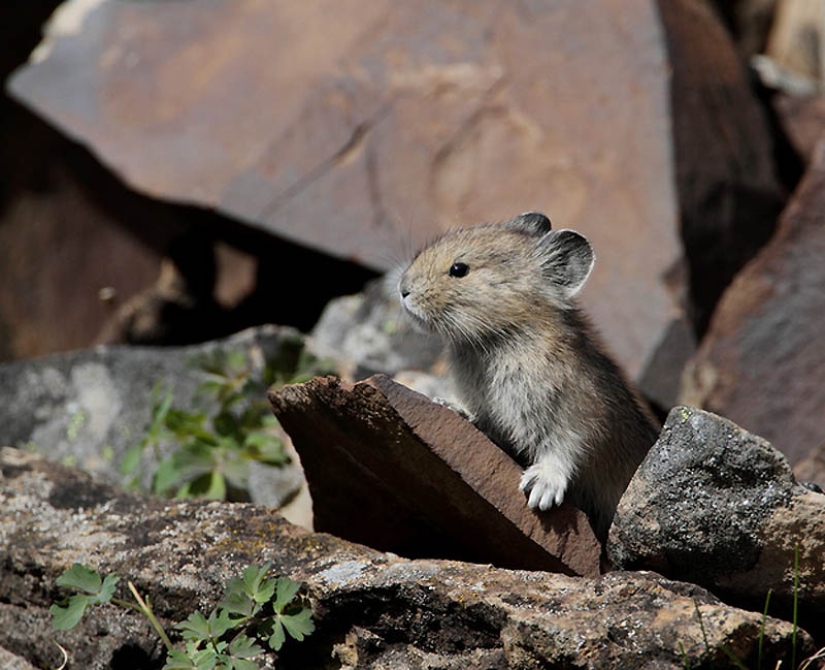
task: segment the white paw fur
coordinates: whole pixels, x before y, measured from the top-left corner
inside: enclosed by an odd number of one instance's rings
[[[560,505],[563,501],[569,482],[569,476],[560,469],[556,460],[542,460],[527,469],[522,476],[520,484],[520,490],[529,494],[528,505],[531,509],[550,510],[554,505]]]

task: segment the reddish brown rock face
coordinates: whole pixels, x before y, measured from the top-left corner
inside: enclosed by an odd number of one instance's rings
[[[569,574],[598,575],[600,547],[584,514],[568,504],[539,515],[528,509],[524,495],[517,489],[522,469],[474,426],[454,412],[380,375],[353,386],[328,377],[270,392],[273,409],[299,452],[313,500],[314,529],[406,556],[445,556],[515,568],[543,569]]]
[[[83,11],[77,2],[63,19],[81,27],[79,34],[60,36],[57,26],[38,59],[18,72],[11,82],[12,94],[88,145],[131,185],[150,195],[212,207],[275,234],[382,270],[447,227],[504,219],[526,210],[546,211],[557,227],[578,228],[592,240],[599,260],[583,299],[623,366],[637,379],[680,317],[679,286],[667,286],[664,277],[681,262],[672,158],[667,48],[654,3],[597,1],[592,11],[582,12],[576,1],[519,5],[470,1],[403,5],[347,0],[296,6],[238,0],[219,3],[101,3]]]
[[[825,339],[822,332],[825,312],[825,230],[822,217],[825,206],[825,142],[820,142],[806,176],[785,212],[776,235],[769,244],[737,277],[720,302],[709,331],[685,378],[683,397],[685,401],[725,416],[769,440],[795,464],[825,440],[825,386],[822,381],[825,358]]]

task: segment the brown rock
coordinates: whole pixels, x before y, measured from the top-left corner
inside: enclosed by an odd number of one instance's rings
[[[639,378],[657,351],[674,352],[666,338],[681,317],[682,283],[671,270],[681,264],[667,94],[670,71],[655,5],[647,2],[596,0],[592,13],[559,3],[523,5],[468,1],[403,5],[352,0],[293,5],[226,0],[215,3],[71,3],[68,14],[54,22],[36,58],[10,80],[12,94],[91,147],[129,183],[148,194],[212,207],[272,233],[381,269],[448,226],[509,218],[528,209],[544,210],[558,226],[579,228],[591,238],[600,258],[583,298],[616,355],[632,377]],[[672,365],[658,367],[672,376],[651,390],[670,389],[685,356]],[[82,26],[80,38],[64,35],[63,22]],[[723,182],[737,181],[722,169]],[[676,398],[656,398],[665,406]]]
[[[773,98],[772,103],[792,146],[806,164],[810,163],[813,156],[816,145],[825,131],[825,96],[820,95],[808,96],[795,96],[779,94]]]
[[[584,514],[569,505],[538,515],[529,510],[518,487],[521,470],[518,465],[464,418],[381,375],[351,386],[332,378],[320,379],[270,392],[273,409],[299,452],[312,497],[315,529],[406,556],[455,558],[505,567],[540,569],[591,576],[599,573],[600,547]]]
[[[693,323],[698,333],[703,333],[721,293],[741,267],[764,245],[774,230],[785,197],[775,174],[772,142],[764,113],[750,88],[743,64],[726,32],[705,0],[659,0],[658,5],[667,38],[673,81],[670,89],[672,114],[675,175],[682,237],[689,267],[689,282]]]
[[[684,402],[728,417],[752,432],[762,435],[784,453],[793,464],[804,458],[810,450],[825,441],[825,387],[822,383],[821,365],[825,357],[825,340],[822,336],[822,316],[825,312],[825,228],[822,224],[822,213],[825,209],[825,142],[821,142],[805,177],[784,214],[778,232],[767,247],[737,277],[721,301],[706,337],[686,372],[682,394]]]
[[[807,457],[797,463],[794,467],[794,475],[800,482],[813,483],[825,490],[825,442],[818,447],[812,450]]]
[[[132,667],[159,667],[160,645],[148,622],[137,614],[109,605],[93,608],[73,631],[53,632],[48,607],[66,593],[53,583],[62,570],[78,560],[122,577],[117,596],[130,599],[124,583],[127,578],[152,602],[154,611],[167,630],[196,610],[207,613],[220,597],[225,579],[238,576],[247,565],[271,562],[274,573],[304,582],[313,604],[316,631],[301,644],[287,644],[278,657],[278,667],[325,667],[331,664],[369,669],[442,668],[446,670],[568,667],[584,669],[726,667],[728,651],[748,667],[755,667],[759,655],[767,668],[790,656],[795,637],[799,660],[814,650],[809,635],[769,616],[762,627],[761,614],[728,607],[703,589],[647,573],[615,573],[592,579],[432,560],[411,561],[291,526],[271,510],[251,505],[143,499],[122,492],[86,475],[12,449],[0,449],[0,538],[0,646],[37,667],[58,667],[63,659],[58,648],[44,641],[55,639],[69,652],[71,667],[104,670],[128,659]]]

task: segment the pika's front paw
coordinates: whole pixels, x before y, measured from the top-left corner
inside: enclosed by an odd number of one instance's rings
[[[528,505],[531,509],[547,510],[562,503],[569,481],[567,476],[559,471],[554,463],[540,462],[526,469],[522,476],[519,490],[529,494]]]

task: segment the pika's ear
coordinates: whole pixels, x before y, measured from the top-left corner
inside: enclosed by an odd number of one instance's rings
[[[543,214],[536,212],[526,212],[505,223],[505,227],[518,230],[534,236],[540,236],[549,232],[552,227],[551,221]]]
[[[576,231],[569,229],[564,229],[547,233],[536,243],[540,254],[543,275],[561,289],[566,297],[571,297],[578,293],[591,273],[595,262],[595,253],[588,239]]]

